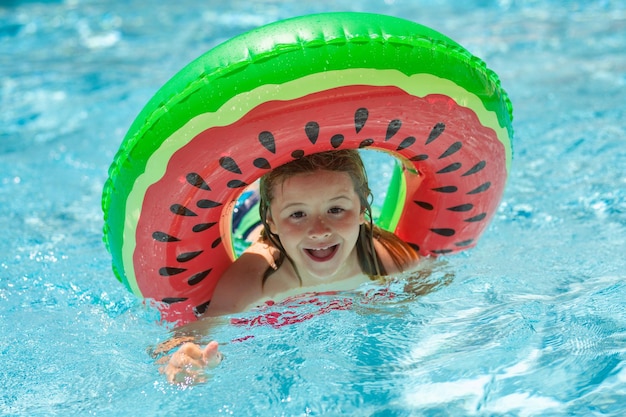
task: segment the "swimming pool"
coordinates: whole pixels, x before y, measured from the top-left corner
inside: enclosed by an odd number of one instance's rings
[[[76,1],[15,2],[0,6],[0,192],[2,231],[0,274],[0,413],[8,415],[373,415],[622,415],[626,409],[626,301],[626,232],[626,129],[623,122],[626,83],[626,7],[619,2],[468,2],[440,1],[292,2],[286,1],[228,2],[112,2]],[[371,286],[337,297],[322,296],[296,308],[292,321],[336,302],[348,305],[290,326],[219,326],[212,336],[221,342],[226,359],[207,384],[184,389],[168,385],[145,350],[169,336],[154,310],[143,306],[114,279],[102,241],[100,198],[108,167],[131,121],[156,90],[182,66],[212,46],[253,27],[290,16],[331,10],[377,11],[414,20],[445,33],[485,60],[499,75],[515,106],[515,157],[510,180],[499,213],[475,249],[434,262],[430,281],[435,290],[419,297],[404,289],[401,280],[387,288]]]

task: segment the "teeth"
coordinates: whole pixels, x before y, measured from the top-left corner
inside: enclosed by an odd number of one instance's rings
[[[315,251],[326,250],[331,247],[329,246],[323,248],[311,249]]]

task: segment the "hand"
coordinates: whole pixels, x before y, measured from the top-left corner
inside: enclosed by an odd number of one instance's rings
[[[193,385],[197,383],[206,382],[207,377],[204,371],[208,368],[214,368],[222,361],[223,356],[218,350],[218,343],[212,340],[204,349],[195,343],[187,342],[182,345],[170,358],[168,362],[160,371],[165,374],[169,382],[175,384]]]

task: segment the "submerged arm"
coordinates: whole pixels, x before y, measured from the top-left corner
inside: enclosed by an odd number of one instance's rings
[[[173,336],[168,340],[158,345],[152,352],[152,357],[159,358],[157,362],[163,365],[161,372],[165,374],[169,382],[190,385],[206,381],[205,371],[218,366],[223,357],[218,348],[218,342],[212,341],[203,347],[198,342],[209,333],[211,328],[219,324],[220,316],[240,312],[260,301],[263,297],[262,277],[266,270],[274,264],[274,248],[267,244],[262,242],[256,242],[249,247],[229,268],[222,276],[213,294],[213,298],[204,318],[198,321],[176,329]],[[179,348],[170,355],[169,352]]]

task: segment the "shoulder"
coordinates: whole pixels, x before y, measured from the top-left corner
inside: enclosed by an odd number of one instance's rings
[[[212,316],[221,315],[243,311],[252,304],[263,298],[263,276],[266,271],[274,262],[272,247],[262,242],[255,242],[234,261],[221,277],[216,287],[207,313]]]
[[[416,268],[420,261],[419,255],[405,242],[391,232],[383,231],[383,233],[376,234],[374,240],[374,247],[376,252],[384,267],[387,274],[396,274],[412,270]]]

